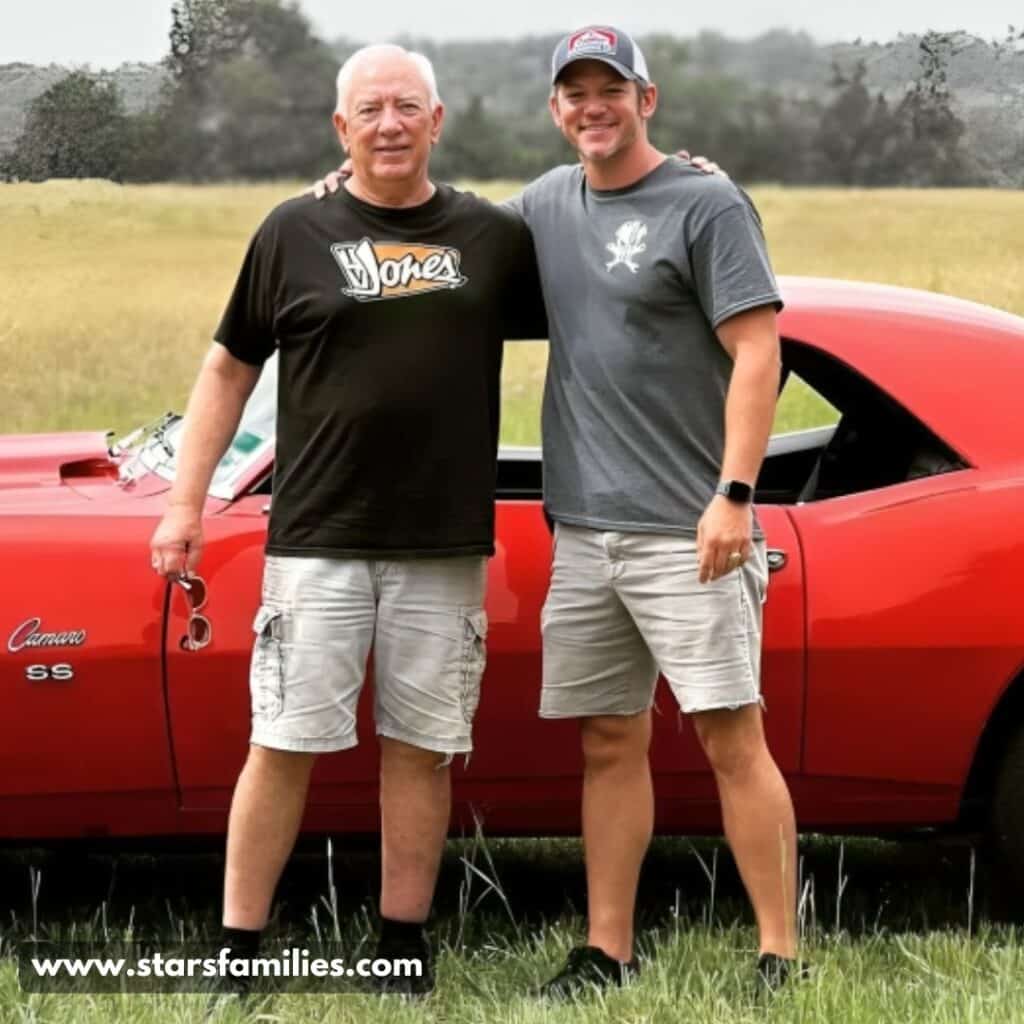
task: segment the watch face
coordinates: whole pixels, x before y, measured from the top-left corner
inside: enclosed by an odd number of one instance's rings
[[[723,481],[718,488],[718,492],[733,501],[740,502],[749,502],[752,498],[753,490],[750,485],[740,481]]]

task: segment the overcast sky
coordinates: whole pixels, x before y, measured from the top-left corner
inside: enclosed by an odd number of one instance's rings
[[[824,0],[789,0],[776,6],[745,0],[700,5],[677,0],[566,0],[556,6],[548,0],[516,0],[506,3],[458,0],[391,0],[383,2],[328,0],[300,0],[300,5],[325,39],[344,35],[357,40],[380,41],[404,32],[439,39],[494,38],[567,31],[587,22],[610,22],[637,34],[658,30],[688,36],[704,28],[747,39],[775,26],[806,31],[821,42],[862,39],[885,41],[902,32],[963,29],[986,38],[1003,37],[1009,24],[1024,24],[1021,0],[863,0],[850,4]],[[171,0],[0,0],[0,62],[69,63],[108,67],[127,61],[156,61],[166,52]]]

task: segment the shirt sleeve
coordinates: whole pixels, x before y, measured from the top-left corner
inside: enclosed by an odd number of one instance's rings
[[[274,307],[273,258],[271,233],[265,222],[251,240],[231,296],[213,338],[239,360],[260,367],[276,348]]]
[[[524,222],[517,217],[514,254],[503,297],[504,337],[509,340],[548,339],[548,322],[532,234]]]
[[[502,201],[499,205],[503,208],[515,214],[520,218],[525,220],[526,216],[524,200],[524,192],[520,191],[519,193]]]
[[[745,200],[720,211],[700,231],[690,248],[691,272],[701,306],[712,327],[716,328],[728,318],[741,312],[764,305],[773,305],[777,312],[783,308],[780,292],[770,264],[764,237],[756,210]]]

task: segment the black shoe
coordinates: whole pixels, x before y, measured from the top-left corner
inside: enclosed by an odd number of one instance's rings
[[[592,987],[604,988],[611,985],[621,986],[639,974],[639,964],[636,958],[626,962],[617,961],[599,948],[591,946],[575,947],[569,952],[566,963],[560,972],[537,989],[535,995],[558,999],[570,998]]]
[[[205,995],[203,1017],[207,1019],[218,1016],[220,1012],[233,1005],[239,1007],[242,1012],[247,1012],[257,997],[252,993],[253,983],[251,978],[217,976],[204,991]]]
[[[755,984],[757,996],[774,994],[791,980],[796,981],[806,980],[810,973],[807,964],[797,960],[785,958],[773,953],[764,953],[758,958]]]
[[[371,991],[380,994],[390,994],[414,998],[427,996],[434,990],[435,980],[432,953],[424,936],[420,941],[400,944],[379,944],[374,954],[374,959],[385,959],[393,961],[414,961],[419,963],[419,973],[401,974],[397,973],[384,977],[376,977],[369,979]],[[409,964],[400,965],[395,963],[396,969],[400,967],[409,968]]]

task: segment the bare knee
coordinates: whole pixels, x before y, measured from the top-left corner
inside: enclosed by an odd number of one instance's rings
[[[759,705],[750,705],[734,710],[723,709],[693,714],[693,722],[698,739],[715,774],[727,778],[740,778],[757,769],[763,758],[768,756]]]
[[[424,749],[390,737],[380,737],[382,771],[409,773],[429,773],[447,769],[451,762],[452,755]]]
[[[301,784],[307,782],[317,757],[315,753],[296,752],[278,750],[251,744],[243,771],[248,775],[257,777],[262,780],[270,778]]]
[[[580,724],[583,754],[587,770],[598,770],[645,760],[649,749],[651,730],[650,712],[646,711],[636,715],[620,716],[595,716],[582,719]]]

